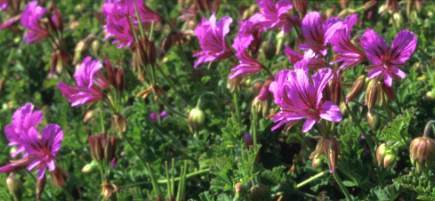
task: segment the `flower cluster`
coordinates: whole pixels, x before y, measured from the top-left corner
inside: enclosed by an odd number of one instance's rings
[[[36,169],[37,169],[37,176],[38,180],[43,180],[45,177],[45,173],[47,169],[51,172],[55,171],[56,168],[55,159],[61,147],[61,144],[63,140],[63,132],[60,126],[56,124],[49,124],[44,127],[41,132],[37,129],[43,119],[43,115],[41,111],[35,109],[31,103],[27,103],[14,112],[11,123],[5,126],[4,132],[9,143],[8,145],[15,148],[16,150],[12,152],[12,157],[15,158],[21,155],[21,159],[12,160],[7,164],[1,167],[0,168],[0,172],[7,173],[15,171],[19,169],[26,168],[30,171]]]
[[[416,48],[417,40],[415,34],[406,30],[399,32],[393,41],[391,47],[387,46],[383,38],[371,29],[367,29],[357,41],[353,39],[352,30],[358,22],[358,14],[352,14],[343,18],[333,16],[328,18],[324,17],[320,12],[312,11],[298,17],[291,14],[293,6],[289,0],[257,0],[259,11],[246,19],[240,21],[239,28],[232,45],[238,64],[232,68],[228,78],[233,79],[261,72],[264,67],[257,59],[258,47],[263,33],[270,30],[279,30],[283,33],[290,32],[292,27],[296,28],[301,39],[296,45],[297,50],[290,47],[285,47],[284,52],[293,66],[292,70],[282,70],[275,74],[275,81],[270,85],[270,90],[273,94],[275,103],[281,110],[271,118],[276,122],[275,129],[287,124],[292,125],[298,120],[306,119],[302,130],[307,133],[319,119],[335,122],[339,122],[342,116],[338,107],[341,97],[341,75],[343,71],[368,61],[368,79],[383,79],[382,89],[391,94],[393,78],[404,78],[405,74],[400,68],[408,61]],[[194,67],[206,62],[212,62],[227,57],[231,51],[227,46],[225,38],[229,31],[232,20],[226,16],[217,22],[214,13],[209,20],[203,20],[196,28],[195,33],[199,41],[201,51],[195,54],[194,57],[199,57],[195,63]],[[328,54],[329,47],[332,51],[333,55]]]
[[[102,7],[102,12],[105,17],[105,21],[104,30],[106,38],[114,38],[113,43],[117,45],[117,48],[130,47],[134,41],[134,34],[135,30],[139,25],[161,21],[159,15],[154,12],[145,5],[142,0],[105,0],[105,1]]]

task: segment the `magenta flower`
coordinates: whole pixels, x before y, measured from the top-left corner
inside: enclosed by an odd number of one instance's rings
[[[322,58],[312,50],[310,49],[309,49],[303,53],[304,54],[295,51],[289,47],[285,47],[284,52],[286,55],[290,63],[294,64],[294,68],[303,69],[318,69],[324,67],[326,67],[326,64],[323,58]]]
[[[194,64],[194,68],[196,68],[200,65],[204,63],[216,61],[223,58],[227,57],[231,53],[231,49],[227,45],[225,40],[225,36],[229,33],[230,29],[229,29],[232,22],[232,18],[225,16],[217,21],[216,17],[214,14],[208,19],[203,19],[201,23],[195,28],[195,34],[198,39],[201,50],[195,53],[194,55],[197,59]]]
[[[55,158],[61,147],[61,144],[63,140],[63,132],[59,125],[53,124],[48,124],[42,131],[42,136],[35,130],[37,129],[32,129],[28,134],[25,144],[25,148],[31,161],[27,168],[30,171],[36,168],[38,169],[38,179],[42,179],[45,175],[46,168],[51,172],[55,170]]]
[[[393,41],[391,47],[388,47],[383,38],[377,33],[373,29],[369,29],[365,31],[360,40],[361,45],[364,50],[368,60],[372,64],[369,69],[368,76],[371,79],[377,77],[382,77],[385,83],[388,87],[392,87],[393,78],[398,78],[402,79],[407,76],[399,67],[403,66],[410,58],[414,52],[416,48],[417,44],[417,38],[414,33],[409,31],[405,30],[400,31],[396,36]]]
[[[155,13],[144,4],[142,0],[105,0],[105,1],[102,7],[102,12],[105,17],[105,23],[104,27],[105,35],[106,39],[110,38],[114,38],[113,44],[117,44],[117,48],[130,47],[134,41],[134,37],[133,33],[137,27],[139,23],[145,24],[160,21],[160,16]],[[139,19],[135,17],[139,15]]]
[[[275,130],[286,124],[291,125],[295,124],[298,120],[305,120],[302,131],[307,132],[318,122],[322,119],[324,119],[328,121],[337,122],[341,121],[342,117],[339,107],[330,101],[325,101],[323,97],[323,92],[328,83],[332,78],[332,69],[324,68],[318,70],[315,74],[310,77],[308,71],[301,69],[287,70],[283,70],[277,73],[274,80],[271,84],[269,88],[274,97],[274,102],[280,107],[280,111],[271,118],[277,124],[271,129]]]
[[[16,110],[13,115],[11,123],[5,126],[4,130],[6,138],[9,141],[8,146],[15,146],[16,150],[11,154],[12,157],[16,157],[19,154],[24,152],[23,140],[26,136],[26,132],[27,134],[31,128],[35,128],[41,123],[43,116],[42,112],[38,110],[35,110],[34,106],[30,103],[28,103]]]
[[[166,119],[169,115],[169,113],[168,112],[163,110],[164,111],[158,112],[151,112],[149,115],[149,120],[152,122],[156,122],[160,120]]]
[[[74,74],[75,86],[70,86],[62,82],[59,83],[58,86],[63,96],[70,102],[73,107],[85,104],[96,102],[104,97],[102,90],[108,86],[107,82],[99,71],[102,67],[101,61],[94,60],[90,57],[86,57],[80,65],[76,70]]]
[[[327,51],[325,44],[324,45],[325,39],[325,32],[332,24],[338,20],[337,18],[331,18],[327,20],[324,19],[319,12],[310,12],[305,15],[302,21],[301,26],[302,32],[304,39],[304,43],[300,45],[301,50],[306,50],[311,49],[317,54],[326,55]]]
[[[243,20],[239,22],[239,30],[237,34],[234,39],[232,46],[236,51],[236,55],[246,54],[244,53],[255,40],[259,40],[262,30],[258,18],[257,20],[255,15],[246,20]]]
[[[351,40],[351,33],[353,26],[357,23],[358,19],[358,14],[354,14],[347,17],[343,20],[338,21],[328,28],[325,34],[325,44],[330,43],[335,54],[335,62],[341,64],[339,69],[345,69],[356,65],[362,62],[365,58],[364,53],[353,44]]]
[[[0,11],[6,10],[8,7],[8,0],[0,0]]]
[[[255,14],[254,16],[258,15],[257,19],[258,18],[262,18],[260,23],[263,29],[277,28],[281,28],[285,32],[289,32],[292,26],[291,18],[288,13],[293,7],[290,0],[256,0],[256,1],[260,8],[260,13]]]
[[[30,171],[36,168],[37,170],[37,176],[38,180],[43,180],[45,177],[45,173],[47,169],[52,173],[56,168],[55,159],[61,147],[61,144],[63,140],[63,132],[59,125],[53,124],[48,124],[42,131],[42,135],[38,133],[37,126],[42,119],[42,113],[39,111],[33,112],[33,104],[26,104],[14,113],[13,122],[13,127],[27,128],[25,130],[21,129],[13,129],[21,138],[17,141],[15,137],[9,143],[15,144],[23,148],[23,154],[21,159],[13,160],[9,163],[0,167],[0,172],[7,173],[15,171],[26,167]],[[11,130],[6,129],[6,136],[9,141],[10,138],[8,132]]]
[[[29,44],[32,43],[38,42],[44,39],[48,36],[49,33],[47,29],[42,26],[41,25],[41,20],[47,12],[47,9],[38,5],[37,1],[30,1],[32,2],[28,3],[21,15],[21,24],[26,30],[25,34],[24,35],[24,41]]]
[[[239,60],[239,64],[231,69],[231,72],[229,76],[229,79],[232,79],[250,74],[254,74],[260,72],[262,69],[262,65],[256,60],[251,57],[245,53],[241,53],[243,54],[237,55],[237,57]]]

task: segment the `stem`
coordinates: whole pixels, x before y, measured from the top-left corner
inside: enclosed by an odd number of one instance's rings
[[[376,164],[376,157],[374,151],[374,145],[371,143],[375,141],[373,140],[372,142],[372,135],[369,129],[368,137],[371,140],[367,140],[367,143],[369,147],[373,163]],[[345,100],[345,105],[346,109],[349,113],[354,122],[360,122],[356,117],[353,112],[350,108],[347,102]],[[364,130],[359,123],[356,123],[357,128],[361,131],[360,132],[364,134],[365,133]]]
[[[187,174],[186,174],[185,178],[187,179],[199,175],[210,172],[210,168],[205,168],[207,169],[198,170],[198,171]],[[171,180],[173,181],[177,181],[181,180],[181,177],[177,177],[173,179],[161,179],[157,180],[157,183],[162,184],[164,184],[170,182]]]
[[[425,137],[429,137],[431,130],[433,131],[434,130],[430,128],[432,128],[432,124],[435,124],[435,120],[431,120],[427,122],[424,129],[424,133],[423,136]]]
[[[296,185],[296,189],[298,189],[320,178],[325,175],[330,171],[326,170],[321,172],[320,172],[299,183]]]
[[[135,149],[128,137],[126,137],[124,138],[127,143],[131,148],[136,156],[140,159],[140,161],[144,164],[145,168],[149,174],[150,179],[152,184],[153,190],[157,193],[155,194],[160,195],[160,191],[158,187],[157,183],[151,170],[151,168],[148,162],[146,162],[146,160],[141,158],[138,151]]]
[[[336,171],[333,174],[333,176],[340,189],[345,196],[346,198],[346,200],[352,200],[351,197],[350,193],[348,191],[343,184],[342,181],[338,175]]]

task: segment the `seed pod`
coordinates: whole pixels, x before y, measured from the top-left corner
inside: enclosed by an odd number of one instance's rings
[[[360,94],[365,84],[365,81],[366,77],[362,75],[358,77],[354,83],[351,89],[346,96],[346,102],[352,101],[352,100]]]

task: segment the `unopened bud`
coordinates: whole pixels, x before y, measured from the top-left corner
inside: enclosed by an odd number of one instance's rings
[[[346,96],[346,102],[352,101],[352,100],[360,94],[365,84],[365,76],[362,75],[358,77],[354,83],[351,89]]]
[[[122,133],[126,131],[127,125],[126,119],[121,115],[119,114],[114,114],[112,117],[112,122],[114,126],[115,129],[120,133]]]
[[[15,200],[19,200],[21,196],[22,193],[21,193],[23,189],[23,185],[21,181],[16,177],[15,173],[10,173],[6,180],[7,187],[9,191],[9,193],[13,196]]]
[[[312,168],[317,169],[322,163],[322,159],[321,155],[317,154],[316,154],[312,157],[311,161],[312,159],[312,163],[311,164]]]
[[[91,46],[91,50],[93,54],[97,55],[100,49],[100,42],[98,40],[94,40],[93,42],[92,40]]]
[[[368,84],[366,91],[366,97],[365,102],[369,110],[371,110],[375,105],[377,101],[378,95],[379,94],[378,91],[380,90],[378,86],[377,87],[377,82],[379,82],[375,79],[371,79]]]
[[[205,115],[203,111],[197,106],[190,111],[188,115],[188,123],[191,129],[195,131],[201,126],[202,126],[205,120]]]
[[[305,16],[307,10],[308,2],[307,0],[292,0],[293,5],[295,9],[299,14],[300,17]]]
[[[397,158],[396,157],[394,154],[389,154],[385,155],[385,156],[383,160],[383,167],[385,168],[389,168],[393,166],[391,165],[394,165],[396,161]]]
[[[98,166],[98,162],[94,160],[93,160],[89,163],[88,163],[84,166],[83,167],[81,171],[81,172],[87,174],[85,173],[89,173],[96,169]]]
[[[67,176],[66,172],[61,169],[62,168],[56,167],[56,168],[52,173],[51,171],[52,181],[53,183],[56,187],[61,188],[64,186],[65,182],[66,181],[68,176]]]
[[[388,147],[386,143],[383,143],[379,145],[376,150],[376,159],[379,167],[388,168],[392,167],[395,163],[397,159],[396,154],[394,150]]]
[[[379,123],[377,115],[370,111],[368,111],[367,114],[367,122],[370,128],[372,129],[376,129],[378,126],[378,121]]]
[[[84,123],[88,123],[93,117],[95,112],[93,111],[95,110],[90,110],[86,111],[84,115],[83,120]]]
[[[36,188],[36,200],[39,201],[41,200],[41,197],[43,192],[45,188],[46,181],[46,177],[41,178],[43,179],[37,179]]]
[[[409,150],[410,152],[410,157],[412,164],[416,165],[418,171],[419,171],[423,168],[427,168],[428,167],[434,162],[435,158],[435,140],[431,138],[426,136],[421,136],[423,137],[418,137],[412,140]]]
[[[253,139],[252,135],[248,132],[246,132],[243,136],[243,140],[246,146],[249,147],[253,145]]]
[[[118,190],[117,186],[115,184],[108,182],[110,181],[104,180],[101,186],[102,187],[101,194],[104,199],[105,200],[109,200]]]

